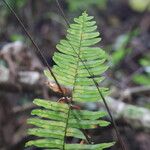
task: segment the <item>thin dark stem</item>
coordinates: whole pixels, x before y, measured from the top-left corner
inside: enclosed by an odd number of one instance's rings
[[[58,80],[56,78],[49,65],[48,62],[44,56],[41,49],[39,47],[34,41],[32,37],[28,31],[27,30],[23,23],[23,21],[18,17],[16,13],[13,9],[9,4],[7,4],[9,3],[4,0],[2,0],[5,4],[15,17],[17,19],[21,26],[24,31],[28,37],[31,41],[35,48],[41,56],[43,60],[46,64],[48,68],[48,70],[49,70],[57,85],[59,89],[62,93],[64,95],[65,97],[65,95],[59,83],[58,84]]]
[[[122,150],[126,150],[125,145],[122,139],[117,126],[114,119],[112,115],[109,107],[106,101],[106,100],[103,95],[99,88],[98,83],[94,80],[96,79],[92,78],[93,81],[103,101],[107,111],[110,117],[110,118],[115,130],[117,138],[118,138],[118,140],[120,143]],[[80,60],[84,66],[85,68],[88,72],[90,76],[94,76],[93,73],[90,72],[88,68],[85,64],[83,60],[81,59],[79,55],[75,50],[71,43],[68,41],[69,44],[77,55]],[[65,20],[68,27],[69,27],[68,23],[68,19],[66,22],[66,17],[64,12],[59,2],[59,0],[56,0],[56,2],[60,11],[61,12],[63,17],[64,17],[64,21]]]
[[[68,111],[66,124],[65,128],[64,132],[65,130],[65,132],[64,136],[65,134],[64,138],[63,145],[63,150],[65,150],[65,146],[66,138],[67,131],[69,120],[71,108],[71,106],[69,106],[69,110]]]
[[[42,52],[42,51],[34,41],[32,37],[28,31],[27,30],[22,21],[17,15],[11,6],[4,0],[3,1],[6,5],[8,8],[16,18],[25,32],[27,36],[31,41],[34,46],[39,53],[46,64],[49,70],[57,85],[59,89],[62,93],[65,98],[67,98],[62,89],[54,74],[51,69],[47,61]],[[88,143],[91,143],[89,138],[86,134],[84,130],[82,130],[82,131],[85,136]],[[70,115],[71,103],[69,103],[69,107],[70,107],[69,109],[68,116]],[[66,130],[68,125],[68,120],[67,119],[66,128]],[[64,140],[64,144],[65,142],[66,137]],[[69,25],[69,22],[66,23]],[[60,4],[59,7],[61,8]],[[77,118],[76,118],[77,120],[79,119]],[[68,130],[64,131],[67,132],[67,131]],[[63,14],[63,9],[62,12]],[[64,16],[65,18],[65,13]],[[59,5],[59,2],[58,3]],[[67,21],[67,18],[66,19]]]
[[[68,27],[70,23],[65,14],[60,4],[59,0],[56,0],[56,2],[61,13],[67,25]]]

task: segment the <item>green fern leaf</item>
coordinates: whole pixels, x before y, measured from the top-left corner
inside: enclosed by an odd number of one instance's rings
[[[38,137],[40,138],[36,140],[32,140],[26,143],[26,146],[35,146],[45,148],[54,149],[62,149],[69,150],[73,149],[76,147],[78,150],[83,149],[101,149],[106,148],[112,145],[113,143],[102,144],[90,145],[70,144],[65,143],[63,142],[65,137],[72,137],[84,140],[86,140],[86,138],[84,134],[79,130],[82,129],[93,129],[98,127],[96,126],[102,126],[100,127],[106,126],[110,123],[109,122],[102,120],[97,120],[100,118],[106,116],[106,113],[104,112],[97,111],[93,112],[85,110],[71,110],[70,112],[69,119],[68,117],[69,105],[55,102],[53,102],[41,99],[35,99],[34,102],[37,105],[41,107],[32,111],[32,115],[36,116],[33,118],[28,119],[28,124],[34,125],[35,127],[36,128],[29,129],[28,132],[29,135],[33,135]],[[68,123],[67,130],[66,127],[66,123],[68,119]],[[40,109],[42,107],[45,109]]]
[[[101,98],[97,89],[93,81],[89,72],[93,75],[94,80],[100,83],[104,80],[103,73],[107,70],[108,66],[106,65],[107,55],[101,48],[95,47],[90,47],[92,46],[100,41],[99,32],[96,32],[97,26],[95,25],[96,21],[90,21],[94,18],[89,16],[88,16],[85,11],[79,18],[74,19],[75,23],[70,25],[70,28],[66,31],[68,32],[66,40],[61,40],[59,44],[57,46],[58,52],[55,53],[53,59],[55,61],[56,65],[55,64],[52,70],[54,73],[59,82],[60,83],[66,86],[68,86],[72,87],[73,91],[72,92],[72,97],[73,101],[84,102],[93,102],[97,101]],[[108,89],[101,87],[101,91],[104,95],[108,94]],[[45,71],[45,75],[50,79],[52,79],[51,75],[49,71]],[[86,69],[85,67],[86,64]]]
[[[67,32],[68,32],[66,40],[61,40],[57,46],[58,52],[55,53],[53,59],[56,63],[52,70],[57,79],[59,83],[72,88],[72,93],[71,100],[74,102],[96,102],[101,98],[97,89],[95,86],[93,79],[97,82],[101,83],[104,79],[103,73],[107,70],[108,66],[106,64],[107,58],[107,54],[100,48],[92,46],[100,41],[99,33],[95,31],[97,29],[96,22],[91,20],[94,18],[90,16],[89,17],[85,11],[79,18],[75,18],[74,21],[75,23],[70,25],[70,27]],[[48,149],[71,150],[102,150],[111,146],[115,143],[111,142],[109,143],[93,144],[82,144],[74,143],[70,144],[66,143],[66,138],[69,137],[77,138],[78,141],[83,140],[88,143],[85,135],[82,131],[86,129],[94,129],[98,127],[104,127],[109,125],[110,123],[102,119],[107,113],[100,111],[93,111],[73,109],[70,104],[54,102],[42,99],[35,99],[33,103],[40,107],[34,110],[30,113],[35,117],[28,119],[28,124],[34,125],[34,128],[28,130],[28,134],[38,137],[38,139],[27,142],[25,146],[35,146]],[[104,87],[99,87],[103,95],[108,94],[108,89]],[[51,80],[53,79],[49,71],[45,71],[45,75]]]

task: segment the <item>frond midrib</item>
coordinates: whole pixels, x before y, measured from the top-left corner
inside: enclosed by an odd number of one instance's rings
[[[77,65],[76,66],[75,75],[74,79],[76,79],[74,81],[72,93],[72,98],[74,93],[74,92],[77,78],[79,65],[80,61],[80,56],[82,44],[81,41],[82,43],[82,37],[84,26],[84,22],[85,21],[83,21],[81,29],[81,34],[80,38],[79,49],[78,48],[79,53],[78,54],[72,46],[73,51],[75,51],[78,58]],[[83,19],[84,20],[84,16]]]
[[[77,77],[78,73],[78,70],[80,59],[79,55],[80,57],[82,42],[81,44],[82,40],[82,36],[84,25],[84,21],[83,21],[81,29],[81,32],[79,44],[78,53],[76,51],[69,41],[70,40],[67,40],[70,46],[71,46],[73,50],[76,54],[77,58],[78,58],[76,67],[75,72],[74,80],[72,94],[72,98],[74,93],[76,82]],[[63,146],[63,150],[65,150],[65,139],[67,132],[68,125],[70,114],[71,108],[69,105],[68,115],[65,129],[65,133]],[[84,17],[83,18],[84,20]]]

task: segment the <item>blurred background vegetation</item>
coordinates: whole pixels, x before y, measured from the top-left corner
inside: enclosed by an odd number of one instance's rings
[[[89,14],[94,16],[98,26],[98,30],[101,34],[102,40],[99,46],[108,52],[110,68],[106,74],[107,80],[104,84],[109,87],[111,92],[110,97],[117,101],[118,106],[122,102],[128,107],[118,115],[116,109],[114,112],[117,124],[126,145],[126,148],[130,150],[148,150],[150,146],[150,116],[145,119],[141,118],[145,115],[145,111],[148,115],[150,112],[150,31],[150,0],[60,0],[61,5],[65,13],[68,20],[72,22],[74,17],[76,17],[86,10]],[[26,131],[27,127],[26,122],[32,108],[32,100],[36,97],[42,97],[57,100],[61,95],[53,93],[51,90],[47,89],[44,83],[45,79],[42,75],[43,69],[46,67],[39,54],[35,52],[30,40],[26,36],[16,19],[6,7],[2,1],[0,1],[0,150],[23,150],[25,141],[32,137],[26,137]],[[19,17],[23,20],[24,24],[40,48],[51,66],[55,63],[52,60],[53,53],[56,51],[56,45],[59,41],[61,39],[65,37],[67,27],[63,17],[62,17],[55,0],[6,0],[12,6]],[[115,139],[113,127],[111,127],[106,130],[99,129],[98,131],[91,131],[94,136],[94,141],[98,142]],[[28,84],[29,81],[36,78],[35,82]],[[120,149],[118,145],[111,149]],[[31,79],[29,73],[33,73]],[[96,106],[88,106],[92,108]]]

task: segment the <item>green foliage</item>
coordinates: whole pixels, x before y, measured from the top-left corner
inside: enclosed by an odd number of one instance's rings
[[[90,20],[94,18],[86,15],[88,14],[84,13],[83,14],[83,15],[78,18],[74,19],[75,23],[70,25],[70,27],[68,30],[67,39],[63,40],[61,40],[59,44],[55,47],[60,51],[55,53],[53,58],[54,62],[58,65],[54,65],[53,69],[52,70],[56,77],[59,83],[60,83],[66,86],[72,87],[73,91],[72,92],[72,97],[73,101],[84,102],[95,102],[99,100],[101,98],[97,89],[93,81],[93,78],[98,82],[102,82],[105,78],[101,75],[107,70],[108,66],[106,64],[107,54],[101,48],[97,47],[90,47],[92,46],[100,41],[99,32],[96,32],[97,27],[95,24],[96,22]],[[108,88],[101,87],[101,91],[105,96],[108,92]],[[50,72],[46,71],[45,71],[45,75],[50,79],[52,79]],[[85,67],[84,63],[88,69],[93,75],[94,76],[92,78],[91,76]]]
[[[18,9],[22,7],[26,4],[27,0],[8,0],[8,3],[16,9],[17,8]]]
[[[131,50],[129,49],[127,49],[126,46],[130,37],[129,38],[129,34],[126,34],[119,36],[116,41],[115,46],[114,45],[115,50],[112,55],[112,62],[114,66],[116,65],[125,58],[126,54],[127,53]]]
[[[52,102],[40,99],[35,99],[34,102],[35,104],[44,108],[44,110],[42,109],[36,109],[32,111],[32,115],[35,115],[41,117],[39,118],[34,118],[28,119],[28,123],[36,126],[36,128],[30,129],[28,130],[28,134],[33,135],[40,137],[40,139],[36,140],[30,141],[25,145],[30,146],[35,145],[33,146],[42,147],[52,149],[63,149],[68,150],[79,149],[77,150],[84,149],[90,150],[93,149],[101,149],[109,147],[114,143],[106,143],[90,145],[70,144],[64,143],[64,138],[67,137],[74,137],[79,139],[86,140],[86,136],[82,133],[80,129],[93,129],[97,127],[97,125],[102,127],[106,126],[110,123],[102,120],[96,120],[98,119],[105,116],[107,114],[104,112],[94,112],[83,110],[74,110],[70,109],[68,104],[64,104],[55,102]],[[67,124],[67,129],[66,126],[66,122]]]
[[[70,11],[78,11],[76,10],[83,9],[81,10],[86,9],[90,6],[93,5],[95,5],[101,8],[105,8],[107,3],[107,0],[67,0],[67,3],[68,1]]]
[[[19,34],[12,34],[10,37],[10,38],[12,42],[17,41],[25,41],[25,40],[24,36],[23,36]]]
[[[136,11],[141,12],[145,11],[146,9],[149,10],[150,10],[150,0],[143,0],[145,1],[141,0],[129,0],[129,3],[132,9]]]
[[[114,48],[115,51],[112,53],[112,60],[113,66],[115,66],[119,64],[126,56],[127,55],[131,52],[131,48],[127,48],[127,46],[132,38],[136,36],[139,32],[138,29],[137,29],[133,30],[133,31],[122,35],[118,37],[115,43]]]
[[[114,50],[116,50],[112,53],[111,57],[112,55],[112,62],[114,67],[118,65],[118,63],[119,65],[121,61],[123,61],[126,56],[129,55],[132,50],[131,48],[128,48],[128,45],[129,43],[132,39],[133,38],[139,34],[139,30],[137,29],[134,30],[125,34],[119,36],[116,41],[114,45]]]
[[[88,129],[93,129],[99,127],[97,126],[104,127],[110,124],[101,118],[107,115],[105,112],[97,111],[91,111],[79,109],[72,108],[72,102],[85,102],[97,102],[100,98],[99,94],[94,84],[92,77],[98,82],[100,82],[105,78],[101,75],[107,70],[108,67],[105,63],[107,56],[105,52],[101,49],[97,47],[91,47],[100,41],[99,33],[95,31],[97,27],[95,21],[92,21],[93,17],[89,16],[84,12],[79,18],[75,18],[73,23],[67,31],[68,33],[65,39],[60,41],[60,42],[57,46],[58,52],[55,53],[53,59],[56,63],[52,70],[58,81],[60,83],[73,89],[69,104],[63,103],[53,102],[41,99],[35,99],[34,103],[41,108],[39,108],[32,111],[32,115],[37,116],[28,120],[28,123],[34,125],[35,127],[28,130],[28,134],[37,136],[39,139],[27,142],[26,146],[34,146],[51,149],[76,150],[102,150],[111,146],[114,144],[113,142],[96,144],[87,142],[87,137],[83,131],[83,130]],[[85,144],[75,143],[70,144],[66,142],[66,137],[71,137],[76,138],[79,140],[83,140],[86,142]],[[54,80],[49,71],[45,71],[45,75],[51,80]],[[108,92],[108,88],[101,87],[100,89],[104,95]],[[92,73],[93,77],[88,74],[87,67],[91,74]]]
[[[145,56],[147,57],[141,59],[140,62],[141,66],[143,67],[144,73],[142,74],[138,74],[138,73],[133,76],[133,81],[138,84],[145,85],[150,85],[150,55]]]

